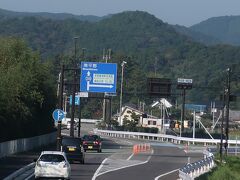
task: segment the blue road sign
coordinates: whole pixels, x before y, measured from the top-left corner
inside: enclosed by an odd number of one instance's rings
[[[80,103],[80,96],[76,95],[75,98],[75,105],[79,105]],[[72,95],[70,95],[69,104],[72,105]]]
[[[112,93],[116,93],[117,73],[117,64],[113,63],[107,63],[89,62],[82,62],[81,65],[81,71],[80,90],[82,92],[87,92]]]
[[[55,109],[52,115],[52,116],[55,121],[59,121],[63,119],[64,117],[64,111],[63,111],[60,109]]]

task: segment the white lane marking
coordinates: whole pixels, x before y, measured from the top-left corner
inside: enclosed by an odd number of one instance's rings
[[[130,165],[123,166],[118,168],[116,168],[112,170],[108,170],[104,172],[97,174],[100,170],[102,168],[103,164],[107,158],[105,159],[95,173],[92,179],[93,180],[95,180],[97,177],[107,173],[115,171],[126,168],[135,166],[140,165],[147,163],[148,163],[149,159],[150,161],[151,156],[149,156],[147,160],[143,162],[138,163]],[[151,153],[153,154],[154,151],[153,148]]]
[[[99,171],[100,171],[104,164],[107,160],[109,158],[105,158],[102,162],[101,164],[98,168],[94,174],[92,178],[92,180],[95,180],[98,175]]]
[[[134,154],[133,152],[127,159],[128,160],[130,160]]]
[[[175,170],[168,172],[164,174],[162,174],[156,177],[154,180],[157,180],[162,177],[170,174],[175,172],[179,170],[180,169],[175,169]]]
[[[24,180],[29,180],[33,178],[35,175],[34,173],[32,174],[28,177]]]

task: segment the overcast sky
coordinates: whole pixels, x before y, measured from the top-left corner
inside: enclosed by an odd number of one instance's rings
[[[198,23],[211,17],[223,16],[228,15],[240,15],[240,0],[0,0],[0,8],[10,10],[21,12],[44,12],[65,13],[69,13],[77,15],[93,15],[102,16],[110,14],[113,14],[128,10],[140,10],[148,12],[154,15],[158,18],[170,24],[177,24],[186,26],[190,26],[194,24]]]

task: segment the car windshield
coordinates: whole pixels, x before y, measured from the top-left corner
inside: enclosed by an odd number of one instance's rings
[[[40,157],[40,161],[47,162],[60,162],[65,161],[65,160],[64,156],[57,154],[44,154]]]
[[[100,140],[99,136],[95,135],[85,135],[84,137],[83,135],[83,140],[87,141],[91,141]]]
[[[70,146],[68,145],[73,146],[77,146],[81,145],[81,139],[75,138],[63,138],[62,141],[62,145],[67,145]]]

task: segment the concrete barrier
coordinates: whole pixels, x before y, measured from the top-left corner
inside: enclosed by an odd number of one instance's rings
[[[57,136],[56,132],[52,132],[54,133],[46,134],[44,135],[27,138],[20,139],[9,141],[4,142],[0,143],[0,158],[13,154],[17,153],[31,150],[37,147],[40,147],[52,143],[56,142],[56,136]]]

